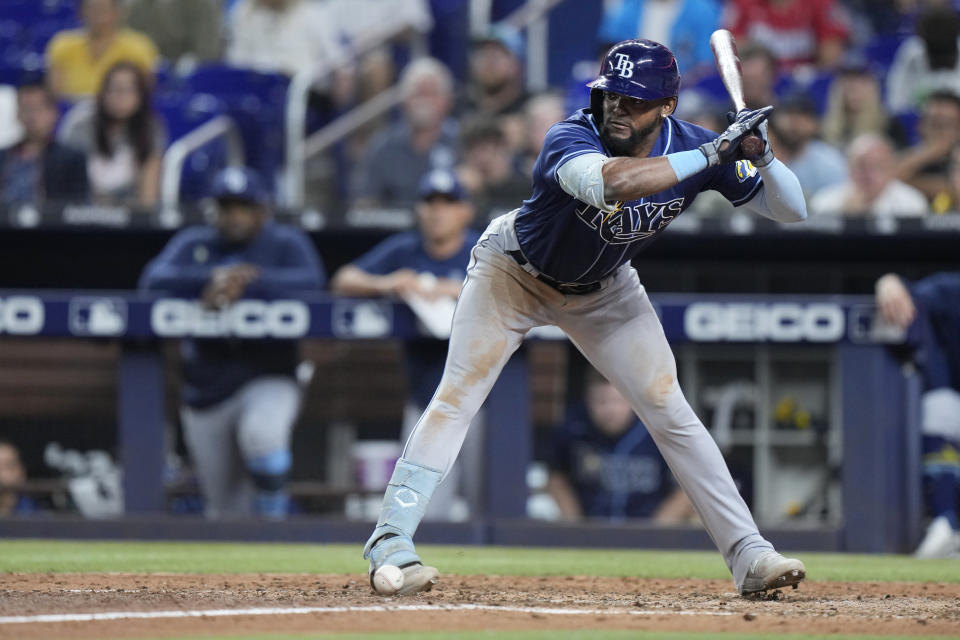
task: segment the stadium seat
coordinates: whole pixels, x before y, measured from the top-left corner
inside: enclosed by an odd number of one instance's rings
[[[220,65],[207,65],[199,68],[185,78],[183,88],[189,92],[204,92],[214,95],[222,101],[228,114],[236,120],[243,138],[248,164],[268,178],[270,186],[283,161],[285,108],[289,79],[281,74],[264,73]]]
[[[227,112],[227,108],[218,97],[206,93],[166,92],[157,96],[154,106],[164,121],[167,128],[168,143],[172,143],[213,118]],[[214,172],[227,165],[227,146],[221,138],[210,142],[190,154],[183,168],[180,186],[180,200],[186,202],[197,201],[205,196]]]

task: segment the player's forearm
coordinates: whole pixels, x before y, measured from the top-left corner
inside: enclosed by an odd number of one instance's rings
[[[557,472],[551,472],[548,479],[547,488],[548,492],[557,504],[563,520],[574,521],[582,519],[582,510],[578,499],[571,484],[565,476]]]
[[[275,268],[261,268],[259,277],[247,286],[246,293],[248,297],[267,297],[278,294],[285,294],[293,292],[306,292],[317,291],[321,288],[322,284],[319,272],[315,268],[305,267],[293,267]]]
[[[612,158],[605,162],[602,169],[604,198],[608,203],[634,200],[660,192],[676,185],[680,180],[668,156],[649,158],[636,158],[620,157]],[[702,168],[706,168],[706,161],[704,157]]]
[[[805,220],[807,216],[806,203],[800,183],[795,174],[775,157],[769,164],[758,169],[763,179],[763,185],[755,197],[743,206],[772,220],[785,223],[798,222]]]
[[[351,265],[346,265],[336,272],[330,283],[332,293],[344,296],[374,296],[387,295],[389,291],[389,281],[386,276],[371,274]]]
[[[161,263],[148,266],[139,283],[139,289],[143,291],[160,292],[192,297],[199,296],[202,290],[210,279],[212,270],[208,267],[182,266]]]

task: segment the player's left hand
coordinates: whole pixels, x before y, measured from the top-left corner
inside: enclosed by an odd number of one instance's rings
[[[763,152],[758,156],[749,156],[743,153],[744,159],[748,160],[756,167],[764,167],[770,164],[774,158],[773,152],[768,139],[768,120],[763,120],[757,127],[750,131],[750,133],[760,138],[764,142]],[[744,109],[736,115],[733,111],[727,112],[727,117],[728,123],[734,123],[739,115],[751,113],[749,109]]]
[[[708,166],[715,166],[721,164],[729,164],[746,158],[740,148],[740,141],[760,126],[767,118],[773,107],[768,106],[757,110],[749,110],[745,109],[739,112],[726,130],[715,139],[701,145],[698,149],[707,157]]]

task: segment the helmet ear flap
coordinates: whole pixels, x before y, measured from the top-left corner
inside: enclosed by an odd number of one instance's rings
[[[602,89],[592,88],[590,94],[590,106],[594,121],[598,128],[602,126],[603,110],[603,98],[604,92]]]

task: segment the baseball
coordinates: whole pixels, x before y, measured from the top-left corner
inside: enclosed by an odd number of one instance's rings
[[[373,579],[373,585],[376,592],[383,595],[391,595],[397,593],[403,585],[404,581],[404,576],[402,570],[395,566],[391,565],[384,565],[375,572]]]
[[[740,148],[744,155],[750,158],[758,157],[763,154],[764,146],[764,142],[759,136],[747,136],[740,142]]]

